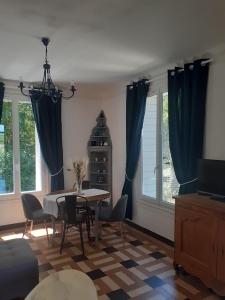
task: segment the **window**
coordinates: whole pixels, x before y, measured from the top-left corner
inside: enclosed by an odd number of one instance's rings
[[[12,103],[10,102],[4,102],[3,105],[2,122],[0,125],[0,194],[11,193],[14,191],[13,168],[13,134],[12,111]]]
[[[143,194],[151,197],[156,199],[156,167],[157,163],[156,158],[156,144],[157,122],[157,96],[152,96],[147,99],[145,117],[143,127],[142,135],[143,157]]]
[[[22,192],[29,191],[41,190],[41,174],[40,153],[40,148],[38,138],[36,132],[35,124],[31,105],[28,103],[19,103],[19,130],[20,152],[20,183]]]
[[[3,196],[17,195],[22,192],[32,191],[33,192],[43,191],[47,188],[42,183],[46,172],[42,163],[40,151],[40,147],[36,130],[31,103],[27,102],[11,101],[4,99],[3,106],[2,121],[0,125],[0,194],[5,195]]]
[[[172,197],[178,193],[179,186],[174,171],[170,152],[169,143],[168,116],[168,93],[159,93],[158,95],[154,95],[147,98],[146,110],[142,134],[142,195],[149,197],[162,203],[174,203],[174,199]]]

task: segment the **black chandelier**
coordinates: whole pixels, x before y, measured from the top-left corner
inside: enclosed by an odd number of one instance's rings
[[[39,86],[31,87],[26,88],[23,83],[22,80],[20,83],[18,87],[20,88],[21,92],[24,96],[30,96],[34,94],[40,95],[40,99],[43,96],[47,96],[51,98],[52,102],[56,103],[61,99],[69,99],[73,97],[76,90],[74,84],[71,84],[71,86],[70,90],[72,93],[70,96],[66,97],[62,95],[62,90],[58,89],[54,84],[51,78],[50,69],[50,64],[48,63],[48,59],[47,54],[48,56],[48,45],[50,41],[50,39],[46,37],[43,37],[41,41],[45,47],[45,62],[43,66],[44,70],[44,73],[42,82]],[[26,95],[25,90],[29,92]]]

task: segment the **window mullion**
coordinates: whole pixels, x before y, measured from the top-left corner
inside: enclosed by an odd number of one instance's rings
[[[158,99],[157,106],[157,136],[156,134],[157,142],[156,140],[157,147],[156,151],[157,169],[157,197],[159,204],[161,204],[162,198],[162,134],[161,130],[162,124],[162,112],[163,96],[161,91],[159,88],[157,99]]]
[[[20,157],[19,152],[20,154],[19,133],[19,125],[18,127],[19,122],[18,107],[18,103],[17,101],[13,101],[12,103],[12,107],[13,125],[13,143],[14,163],[14,191],[16,195],[19,195],[20,193]]]

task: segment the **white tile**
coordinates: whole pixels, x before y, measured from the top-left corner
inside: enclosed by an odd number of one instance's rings
[[[170,277],[175,276],[175,270],[171,269],[171,270],[166,271],[162,273],[161,273],[158,275],[156,276],[159,277],[160,279],[164,279]]]
[[[123,260],[129,260],[130,258],[126,255],[123,253],[119,251],[118,251],[114,253],[116,255],[122,259]]]
[[[126,249],[127,252],[133,256],[136,257],[136,258],[141,256],[141,254],[140,254],[134,250],[132,249]]]
[[[145,254],[148,254],[152,252],[143,246],[141,245],[136,247]]]
[[[113,291],[121,288],[109,277],[107,276],[104,277],[102,277],[101,280]]]
[[[119,249],[120,248],[124,248],[126,246],[131,245],[126,242],[122,242],[124,243],[118,243],[120,244],[113,245],[113,247]]]
[[[125,284],[130,285],[134,284],[135,282],[127,276],[124,272],[120,271],[121,272],[117,272],[116,275],[118,277],[122,280]]]
[[[119,243],[121,243],[122,239],[120,238],[116,238],[118,239],[107,240],[107,243],[113,245]]]
[[[152,272],[160,269],[166,267],[166,265],[162,263],[158,263],[160,264],[157,264],[147,267],[146,268],[147,271]],[[158,274],[157,276],[159,276]]]
[[[142,260],[140,260],[136,262],[140,265],[143,265],[154,261],[156,260],[152,257],[147,258]]]
[[[111,262],[115,259],[111,257],[106,257],[106,258],[99,260],[98,260],[92,263],[97,266],[103,264],[110,262]]]
[[[85,262],[81,261],[82,262],[78,262],[77,264],[82,271],[86,273],[91,271],[91,270],[87,265]]]
[[[118,268],[121,268],[121,264],[119,263],[114,263],[116,264],[109,265],[101,268],[102,271],[105,272]]]
[[[152,290],[152,288],[150,286],[146,285],[145,286],[138,288],[128,292],[126,293],[131,297],[136,297],[148,292]]]
[[[147,279],[149,277],[147,276],[143,273],[134,267],[133,268],[129,268],[128,270],[140,279],[143,280]]]

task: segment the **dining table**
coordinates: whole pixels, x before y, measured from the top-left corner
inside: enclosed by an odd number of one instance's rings
[[[60,197],[60,201],[64,201],[63,197],[67,195],[76,195],[79,202],[79,196],[84,197],[86,198],[87,202],[94,206],[95,212],[95,241],[98,242],[99,238],[99,212],[102,201],[110,199],[111,194],[107,191],[99,189],[91,188],[90,189],[86,189],[82,190],[80,194],[73,190],[63,190],[50,193],[44,196],[43,203],[43,209],[45,213],[50,215],[52,219],[53,235],[54,238],[56,231],[56,221],[58,217],[58,207],[56,199]]]

